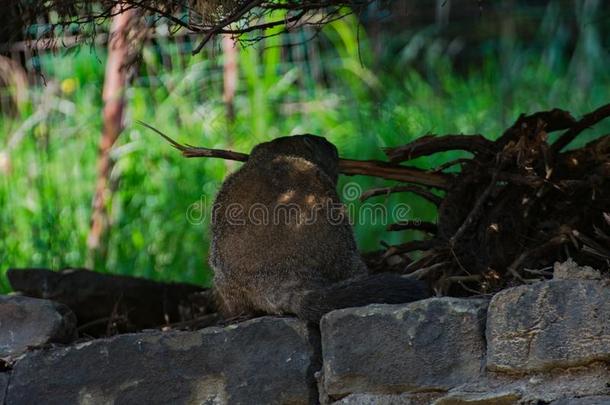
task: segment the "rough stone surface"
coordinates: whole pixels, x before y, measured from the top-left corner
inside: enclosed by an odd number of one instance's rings
[[[69,308],[64,305],[52,301],[20,296],[0,296],[0,359],[10,360],[22,354],[29,348],[38,347],[48,343],[67,343],[76,337],[76,318]]]
[[[589,266],[580,266],[570,258],[563,263],[557,262],[554,264],[553,279],[558,280],[580,279],[584,279],[597,280],[601,279],[601,275],[600,271],[593,268]]]
[[[391,394],[411,391],[444,390],[477,378],[480,374],[485,353],[484,328],[487,301],[446,297],[429,299],[404,305],[371,305],[367,307],[345,309],[331,312],[322,319],[321,327],[324,364],[323,369],[323,388],[330,397],[338,397],[352,393],[370,393]]]
[[[317,335],[296,319],[263,317],[223,328],[209,328],[194,332],[176,332],[121,335],[110,339],[98,340],[54,350],[42,350],[28,354],[18,361],[13,369],[5,404],[38,403],[43,397],[46,404],[99,403],[134,404],[181,404],[188,403],[225,404],[281,403],[300,404],[312,402],[317,398],[313,373],[320,368]]]
[[[10,376],[6,373],[0,373],[0,404],[4,404],[5,395],[8,387],[9,377]]]
[[[215,327],[193,332],[153,332],[123,335],[60,347],[45,344],[74,338],[74,316],[65,306],[49,301],[16,296],[0,296],[0,349],[6,350],[6,341],[21,348],[8,357],[0,358],[0,405],[31,403],[59,404],[136,403],[206,404],[311,403],[350,405],[506,405],[510,404],[589,405],[610,405],[610,283],[606,280],[584,279],[569,269],[570,277],[506,290],[496,295],[487,309],[487,300],[435,298],[404,305],[378,305],[334,311],[322,319],[322,352],[318,332],[293,318],[264,317],[221,328]],[[22,351],[32,346],[40,346],[35,350]]]
[[[432,403],[434,399],[439,397],[442,394],[436,393],[427,393],[415,394],[405,393],[407,394],[387,395],[363,394],[352,394],[340,400],[333,403],[335,405],[428,405]]]
[[[518,404],[547,404],[562,398],[577,398],[596,395],[610,395],[610,370],[608,364],[603,362],[598,362],[586,366],[574,367],[566,369],[555,369],[548,371],[522,375],[499,373],[488,373],[479,380],[453,389],[435,405],[460,404],[489,404],[502,403],[501,400],[508,401],[511,397],[518,398]]]
[[[588,397],[570,398],[566,398],[560,399],[556,401],[552,401],[550,405],[610,405],[610,396],[590,396]]]
[[[530,401],[526,403],[549,402],[565,397],[581,397],[595,395],[610,395],[610,368],[608,364],[604,362],[597,362],[584,366],[573,367],[566,369],[554,369],[550,371],[537,373],[533,375],[526,375],[523,380],[512,382],[513,386],[520,386],[523,394],[522,400]]]
[[[521,397],[521,393],[514,391],[508,390],[506,391],[500,391],[484,393],[462,393],[450,395],[439,399],[432,404],[434,405],[511,405],[516,403]]]
[[[566,367],[582,365],[601,360],[610,360],[610,287],[604,282],[589,280],[563,280],[544,282],[507,289],[495,295],[489,307],[486,332],[488,345],[487,368],[494,371],[518,372],[528,372],[556,367]]]

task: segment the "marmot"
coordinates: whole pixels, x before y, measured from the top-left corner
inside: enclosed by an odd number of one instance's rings
[[[319,321],[322,315],[334,309],[378,303],[403,303],[425,298],[429,295],[423,283],[387,273],[370,276],[357,248],[349,221],[336,191],[339,158],[336,147],[324,138],[312,135],[299,135],[279,138],[256,146],[245,164],[226,179],[218,193],[212,212],[212,238],[209,262],[214,271],[214,285],[221,313],[227,318],[265,314],[291,314],[308,321]]]

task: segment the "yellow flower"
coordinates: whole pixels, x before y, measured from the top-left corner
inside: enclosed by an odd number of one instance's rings
[[[61,90],[64,94],[68,95],[74,92],[76,88],[76,80],[72,78],[66,78],[68,79],[64,79],[61,83]]]
[[[46,136],[48,132],[48,128],[46,124],[43,122],[39,123],[34,129],[34,135],[38,138],[42,138]]]

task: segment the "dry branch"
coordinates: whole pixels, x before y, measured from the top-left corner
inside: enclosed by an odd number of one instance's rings
[[[557,109],[521,116],[494,142],[479,136],[449,135],[445,136],[427,136],[406,145],[387,149],[386,153],[392,161],[403,161],[450,150],[465,150],[473,153],[472,157],[443,164],[432,172],[441,172],[451,165],[460,163],[460,171],[451,177],[451,184],[440,199],[436,230],[429,224],[422,225],[431,235],[429,240],[418,240],[387,247],[384,258],[399,254],[407,262],[406,271],[425,277],[439,294],[468,295],[493,292],[507,285],[528,282],[522,275],[525,268],[543,268],[570,257],[581,263],[610,272],[610,176],[610,135],[604,135],[578,149],[561,152],[582,132],[610,115],[610,104],[601,107],[577,120],[568,112]],[[410,185],[399,185],[389,188],[376,188],[364,192],[363,198],[395,192],[403,188],[423,196],[430,192],[426,186],[415,188]],[[389,230],[414,229],[416,224],[391,224]],[[548,143],[548,132],[564,131],[553,145]],[[410,252],[421,251],[424,255],[417,260]]]
[[[475,153],[493,153],[494,149],[494,144],[482,136],[483,135],[447,135],[443,136],[429,135],[424,136],[404,146],[388,148],[383,149],[391,162],[400,162],[444,151],[455,150],[463,150]]]
[[[436,224],[430,222],[420,221],[414,222],[413,220],[408,222],[402,222],[391,224],[387,226],[387,231],[415,230],[425,232],[432,234],[436,234],[437,230]]]
[[[199,34],[201,38],[194,48],[193,53],[198,53],[213,38],[220,35],[229,35],[240,41],[254,42],[273,34],[264,31],[279,26],[285,31],[304,25],[310,26],[317,30],[327,23],[352,13],[359,13],[373,1],[371,0],[198,0],[158,0],[154,1],[138,0],[59,0],[38,1],[17,0],[8,5],[6,11],[15,18],[9,18],[5,27],[0,27],[1,37],[7,37],[9,41],[8,45],[26,38],[36,41],[53,39],[53,36],[68,28],[72,31],[76,25],[81,29],[78,35],[81,40],[91,41],[104,30],[98,27],[105,21],[121,13],[137,10],[150,22],[154,24],[159,21],[168,24],[172,33],[181,29],[193,34]],[[53,23],[48,23],[46,29],[37,31],[43,35],[35,38],[27,37],[31,32],[28,27],[50,19],[50,14],[57,20]],[[245,37],[241,35],[255,32]]]
[[[183,145],[177,142],[154,127],[148,124],[138,120],[136,122],[150,129],[162,137],[174,147],[182,153],[182,155],[188,158],[203,157],[217,158],[245,162],[248,158],[248,154],[225,150],[200,147],[197,147],[189,145]]]
[[[372,197],[379,196],[387,196],[394,193],[406,192],[410,192],[415,194],[431,202],[437,206],[442,202],[442,198],[424,188],[417,186],[410,185],[406,186],[401,184],[400,186],[377,188],[371,189],[363,192],[360,198],[362,202]]]
[[[405,182],[406,183],[414,183],[440,189],[444,189],[448,188],[451,182],[452,176],[448,174],[428,172],[420,169],[374,160],[363,161],[359,160],[346,159],[340,158],[340,172],[345,175],[364,175]]]
[[[431,187],[439,188],[443,189],[448,187],[451,177],[450,175],[441,173],[431,173],[415,168],[392,164],[386,162],[371,160],[366,161],[346,159],[341,158],[340,161],[340,172],[345,175],[364,175],[405,182],[415,183]],[[213,149],[188,145],[182,145],[152,126],[141,121],[136,121],[140,124],[152,130],[169,142],[172,146],[180,151],[184,156],[189,158],[198,157],[209,157],[240,161],[245,161],[249,158],[247,154],[219,149]]]
[[[539,122],[543,122],[545,126],[544,130],[548,133],[567,129],[572,127],[576,121],[569,112],[559,109],[555,109],[547,111],[539,112],[529,115],[522,114],[511,127],[506,130],[503,134],[496,142],[499,148],[503,148],[507,143],[520,135],[522,131],[535,126]]]
[[[404,277],[409,278],[421,279],[429,277],[434,274],[452,264],[449,262],[442,262],[431,265],[427,267],[420,268],[412,272]]]
[[[607,104],[590,113],[585,115],[582,119],[577,122],[556,141],[552,146],[554,152],[559,152],[574,140],[584,130],[594,125],[598,122],[610,116],[610,104]]]
[[[428,240],[414,240],[395,246],[389,247],[386,253],[388,255],[400,253],[406,253],[416,251],[424,251],[432,249],[438,246],[440,244],[435,240],[432,239]]]

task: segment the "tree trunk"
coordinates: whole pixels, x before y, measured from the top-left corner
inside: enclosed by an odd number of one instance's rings
[[[107,240],[109,225],[108,205],[113,190],[110,184],[110,176],[114,163],[111,158],[110,153],[112,148],[123,128],[124,104],[124,95],[127,82],[127,64],[129,60],[129,47],[128,34],[130,23],[136,16],[136,11],[130,9],[116,15],[112,22],[108,44],[108,54],[103,91],[103,129],[99,149],[96,184],[91,221],[91,226],[87,241],[89,250],[89,261],[93,264],[106,260]],[[121,3],[116,6],[120,11]]]
[[[223,98],[226,108],[227,119],[230,125],[235,119],[234,97],[236,92],[238,78],[237,57],[237,42],[229,35],[224,35],[222,39],[222,44],[224,56],[223,77]]]

